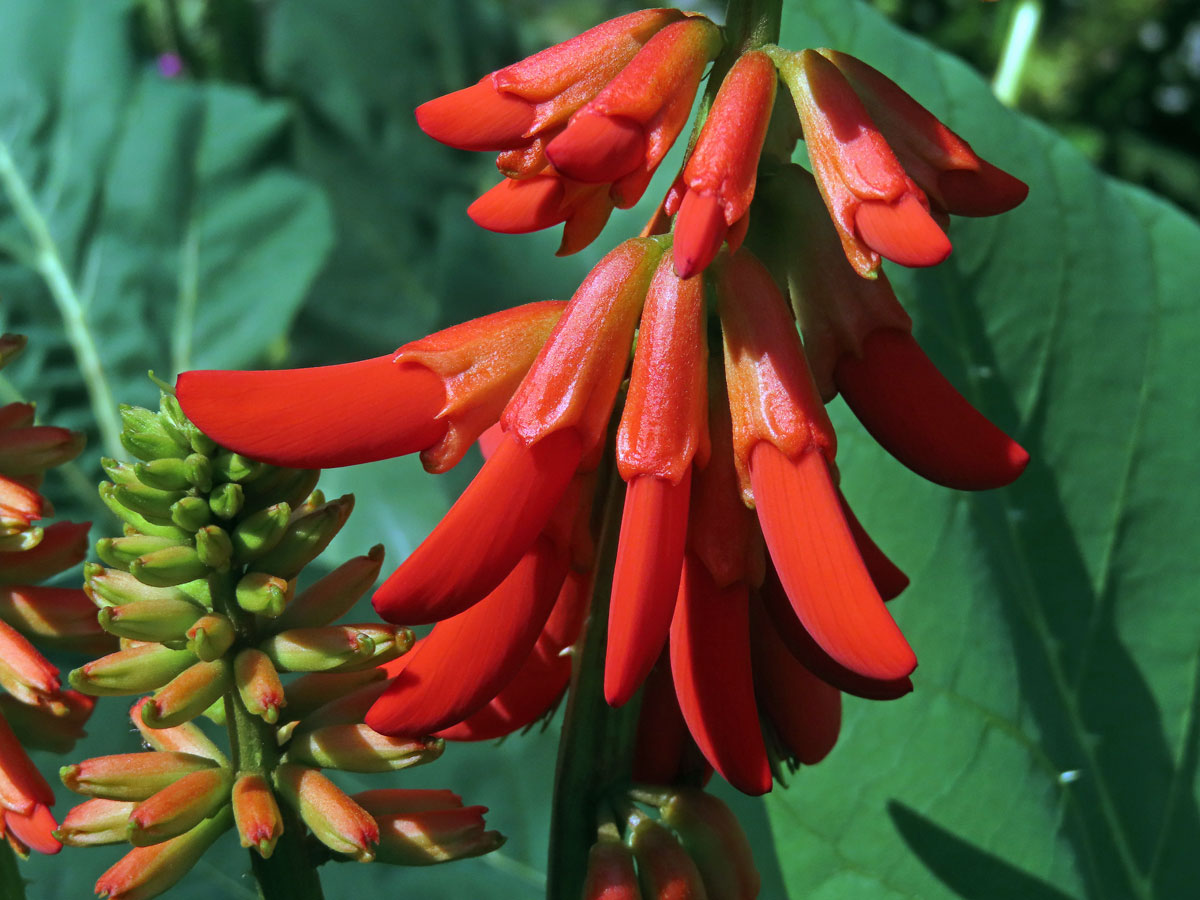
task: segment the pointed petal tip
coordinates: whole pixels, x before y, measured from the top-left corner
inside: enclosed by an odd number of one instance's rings
[[[1029,189],[1026,183],[981,158],[978,170],[950,170],[941,173],[938,178],[938,189],[951,214],[976,217],[997,215],[1011,210],[1021,204],[1028,195]]]
[[[564,221],[565,217],[562,207],[564,192],[561,180],[550,175],[538,175],[531,178],[518,180],[506,178],[475,200],[467,209],[468,216],[482,228],[499,233],[512,234],[528,233],[550,227]]]
[[[534,106],[512,93],[496,90],[489,76],[474,85],[433,99],[417,107],[415,114],[418,125],[427,135],[449,146],[468,151],[501,151],[523,147],[529,141],[524,136],[534,121]]]
[[[575,116],[564,131],[547,145],[546,154],[557,171],[568,178],[587,183],[611,183],[636,170],[644,159],[646,142],[642,127],[636,122],[623,116],[581,113]]]
[[[729,230],[725,222],[723,210],[719,198],[689,190],[684,195],[678,211],[673,246],[673,255],[675,271],[680,278],[687,279],[704,270],[716,256]]]
[[[949,256],[952,247],[948,238],[916,196],[910,192],[905,194],[895,203],[867,200],[860,203],[854,214],[855,226],[863,243],[886,258],[901,265],[912,267],[927,267],[939,264]]]

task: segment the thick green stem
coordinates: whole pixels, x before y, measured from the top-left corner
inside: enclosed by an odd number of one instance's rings
[[[25,883],[20,874],[15,854],[5,840],[0,842],[0,896],[6,900],[26,900]]]
[[[589,847],[595,842],[600,814],[607,802],[606,797],[614,787],[629,782],[632,745],[636,733],[639,698],[616,710],[608,706],[602,693],[610,592],[620,529],[622,498],[621,481],[613,467],[604,480],[603,509],[599,556],[590,612],[574,670],[560,743],[552,813],[547,896],[550,900],[578,900],[582,893]]]
[[[324,900],[316,865],[304,846],[304,827],[288,803],[279,803],[284,829],[270,857],[264,859],[253,847],[249,851],[253,873],[263,900]],[[280,757],[274,726],[248,711],[236,690],[230,689],[224,699],[234,772],[260,774],[270,782]],[[255,646],[258,637],[253,616],[240,608],[234,600],[233,580],[227,576],[212,579],[214,609],[228,616],[234,623],[238,633],[238,641],[229,652],[231,658],[241,646]]]

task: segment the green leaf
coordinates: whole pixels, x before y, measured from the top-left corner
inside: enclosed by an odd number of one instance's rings
[[[1034,456],[1028,471],[1012,488],[981,495],[958,494],[924,483],[885,455],[837,403],[843,486],[865,525],[912,578],[913,587],[891,607],[921,659],[912,696],[888,704],[848,701],[842,743],[822,766],[798,773],[793,786],[768,801],[787,886],[795,895],[813,898],[1176,898],[1193,893],[1200,867],[1191,851],[1200,837],[1196,795],[1200,537],[1200,489],[1190,476],[1200,416],[1190,361],[1200,326],[1191,271],[1200,248],[1200,229],[1173,207],[1099,174],[1065,141],[995,103],[977,73],[894,28],[863,4],[816,0],[787,6],[782,45],[832,46],[858,55],[897,80],[990,159],[1030,182],[1030,199],[1015,212],[990,220],[954,221],[954,255],[937,269],[896,274],[897,291],[915,318],[917,337],[950,379]]]
[[[29,333],[35,351],[18,387],[41,403],[42,415],[68,427],[86,428],[90,420],[98,423],[103,450],[115,456],[115,401],[151,403],[156,393],[144,375],[150,367],[166,378],[187,367],[244,367],[257,361],[285,334],[331,244],[331,223],[322,193],[278,163],[290,116],[284,104],[260,99],[242,88],[165,79],[134,47],[131,5],[110,0],[2,0],[0,8],[0,196],[0,285],[8,304],[5,327]],[[81,375],[88,395],[77,390]]]

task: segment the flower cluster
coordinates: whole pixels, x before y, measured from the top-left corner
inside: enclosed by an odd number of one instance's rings
[[[622,243],[598,263],[567,304],[530,304],[449,329],[373,360],[312,370],[184,373],[178,383],[179,401],[201,427],[240,452],[281,465],[336,465],[419,451],[430,471],[443,471],[479,438],[487,462],[443,520],[373,596],[378,613],[397,624],[438,623],[412,653],[388,665],[389,686],[370,690],[366,723],[384,734],[492,737],[530,722],[556,700],[567,679],[560,653],[574,641],[597,570],[594,515],[613,469],[626,484],[608,616],[603,693],[613,707],[632,699],[667,648],[657,681],[673,684],[680,717],[706,762],[743,791],[761,794],[771,786],[772,754],[812,763],[831,749],[840,723],[840,691],[886,700],[909,691],[916,658],[885,605],[908,581],[860,527],[838,487],[836,439],[824,405],[839,392],[883,446],[917,473],[958,490],[999,487],[1018,477],[1029,457],[968,403],[921,352],[879,262],[933,266],[948,255],[947,214],[988,215],[1021,202],[1025,185],[979,158],[967,144],[883,75],[843,53],[762,46],[732,53],[686,162],[645,235]],[[500,230],[528,230],[567,220],[564,249],[572,249],[662,161],[656,149],[680,132],[675,113],[723,42],[704,17],[659,10],[623,17],[420,108],[417,120],[428,133],[457,147],[499,150],[508,179],[471,207],[476,220]],[[774,105],[780,75],[791,94],[814,174],[790,164],[788,110]],[[657,746],[648,734],[638,757],[664,774],[683,765],[682,739]],[[780,122],[785,158],[762,159],[773,122]],[[670,692],[652,686],[644,693],[666,710]]]
[[[36,523],[54,514],[50,501],[38,491],[46,470],[75,458],[83,447],[83,436],[58,427],[34,425],[34,406],[16,401],[0,407],[0,683],[7,693],[0,697],[0,832],[17,852],[55,853],[62,847],[52,834],[57,825],[48,809],[54,799],[50,787],[26,754],[25,748],[68,752],[80,736],[94,704],[91,698],[62,687],[57,668],[33,646],[95,652],[112,642],[96,624],[93,607],[79,589],[41,586],[41,582],[80,563],[85,555],[89,523],[59,522],[44,528]],[[24,337],[6,334],[0,337],[0,368],[9,363],[25,346]]]
[[[382,564],[382,547],[350,560],[297,593],[297,579],[344,525],[354,498],[327,501],[316,488],[317,471],[269,466],[219,447],[185,417],[173,395],[164,391],[160,412],[123,406],[122,443],[138,462],[102,461],[111,480],[100,484],[101,498],[125,524],[125,535],[97,542],[101,563],[85,566],[86,589],[103,630],[120,638],[120,649],[72,671],[70,681],[80,692],[95,696],[152,693],[133,706],[132,717],[150,751],[93,758],[61,769],[62,781],[90,799],[70,812],[57,833],[62,842],[79,846],[129,841],[135,848],[99,878],[96,890],[105,896],[155,896],[175,883],[222,832],[235,825],[244,846],[269,859],[286,827],[304,825],[335,857],[421,865],[488,852],[503,841],[497,833],[484,831],[481,807],[466,807],[449,791],[375,790],[351,798],[320,770],[388,772],[431,761],[442,753],[442,740],[386,737],[369,728],[343,698],[357,688],[386,678],[380,666],[408,651],[414,639],[410,630],[380,623],[334,624],[374,584]],[[191,721],[201,714],[229,726],[235,741],[228,757]],[[238,744],[251,731],[260,739],[251,747]]]

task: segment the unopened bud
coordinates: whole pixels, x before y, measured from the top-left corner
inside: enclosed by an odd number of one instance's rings
[[[411,647],[414,636],[409,629],[376,623],[293,629],[279,633],[263,642],[260,647],[271,659],[279,670],[308,672],[358,669],[378,666],[399,656]]]
[[[627,839],[636,859],[643,893],[646,897],[655,898],[670,896],[704,898],[706,894],[703,881],[695,862],[671,832],[659,822],[638,814]]]
[[[84,726],[94,706],[94,699],[72,689],[57,694],[53,705],[32,705],[21,702],[11,695],[0,696],[0,716],[5,719],[20,742],[28,749],[44,750],[57,753],[66,753],[85,735]]]
[[[233,555],[233,545],[229,534],[219,526],[209,525],[197,531],[195,537],[197,554],[203,563],[210,568],[219,571],[225,571],[229,568]]]
[[[165,523],[147,517],[122,503],[119,497],[121,487],[115,487],[109,482],[101,482],[97,490],[102,501],[114,515],[137,532],[147,535],[178,540],[183,540],[189,537],[188,533],[170,523],[169,518]]]
[[[229,801],[232,773],[224,766],[189,773],[139,804],[130,815],[128,826],[128,840],[135,846],[146,846],[159,843],[184,833],[212,815]]]
[[[218,613],[211,613],[201,617],[186,631],[187,648],[201,660],[206,662],[216,660],[223,656],[231,646],[236,637],[236,633],[233,623],[225,616]]]
[[[16,585],[0,585],[0,618],[41,646],[62,648],[92,655],[112,649],[111,640],[103,634],[96,620],[95,606],[84,591],[74,588]]]
[[[733,813],[720,799],[699,789],[675,788],[660,809],[663,822],[671,827],[701,872],[710,900],[740,900],[757,897],[760,886],[760,877],[754,863],[749,841]]]
[[[246,710],[270,724],[275,724],[279,718],[279,710],[286,702],[284,689],[274,666],[266,654],[259,650],[250,648],[240,651],[234,661],[234,680]]]
[[[600,838],[589,850],[583,895],[583,900],[643,900],[639,889],[632,851],[619,840],[614,827],[610,826],[612,834],[601,834]],[[656,894],[652,900],[659,900]]]
[[[151,702],[151,698],[147,697],[135,704],[130,712],[130,718],[146,743],[156,750],[181,752],[208,758],[221,765],[228,766],[228,759],[195,723],[190,722],[167,728],[151,728],[143,721],[141,710],[144,705]]]
[[[187,630],[205,611],[193,602],[176,599],[149,599],[101,609],[98,616],[99,623],[109,633],[141,641],[166,642],[183,639]]]
[[[152,752],[121,754],[92,758],[79,763],[62,767],[59,772],[63,784],[74,792],[107,799],[142,801],[188,774],[218,766],[213,760],[187,753],[156,751]]]
[[[208,502],[199,497],[188,496],[182,498],[173,504],[170,509],[171,522],[187,533],[194,533],[208,525],[212,518],[212,511]]]
[[[237,583],[235,594],[238,605],[246,611],[271,617],[278,617],[284,610],[293,592],[293,583],[265,572],[250,572]]]
[[[305,675],[288,683],[285,688],[289,715],[302,719],[318,709],[366,685],[379,685],[381,690],[386,687],[387,675],[383,668],[374,668],[345,672],[318,672]]]
[[[142,721],[151,728],[167,728],[189,721],[199,715],[222,695],[231,685],[230,667],[225,660],[216,660],[209,662],[197,662],[155,693],[150,701],[141,706]]]
[[[220,727],[226,727],[227,723],[227,707],[226,698],[222,697],[209,706],[202,714],[207,719]]]
[[[367,713],[388,687],[388,680],[380,679],[337,696],[318,708],[304,715],[301,722],[304,731],[310,731],[330,725],[339,725],[363,722]],[[380,669],[367,671],[384,671]],[[305,677],[319,677],[315,675]]]
[[[378,862],[409,866],[428,865],[483,855],[502,846],[506,840],[499,831],[486,831],[483,815],[488,809],[482,805],[376,816],[380,836],[376,858]]]
[[[286,533],[291,513],[291,507],[285,503],[276,503],[249,516],[237,525],[232,533],[235,561],[241,566],[258,559],[276,546]]]
[[[348,855],[361,862],[370,862],[375,856],[375,847],[379,841],[379,827],[373,818],[318,770],[297,764],[284,764],[277,767],[275,774],[276,786],[285,798],[298,812],[304,822],[319,840],[336,853]]]
[[[192,454],[183,459],[165,458],[135,464],[134,469],[139,481],[150,487],[168,491],[185,491],[192,487],[204,492],[211,488],[211,463],[207,457],[197,454]]]
[[[127,481],[113,485],[111,491],[116,501],[123,506],[153,522],[164,525],[170,524],[170,507],[185,496],[184,491],[166,491],[144,485],[136,477],[136,470],[126,470],[134,473],[133,478]]]
[[[116,538],[103,538],[96,543],[96,551],[101,560],[109,566],[128,572],[134,562],[144,556],[164,550],[181,547],[191,549],[185,540],[139,534]]]
[[[94,563],[86,563],[84,569],[86,588],[94,603],[99,606],[116,605],[144,601],[173,600],[193,603],[200,607],[210,601],[210,593],[206,582],[202,580],[169,587],[154,587],[144,584],[132,575],[119,569],[109,569]]]
[[[214,488],[209,497],[209,505],[213,514],[222,519],[232,519],[241,512],[244,504],[244,493],[241,485],[234,483],[223,483]]]
[[[208,573],[208,567],[198,553],[195,547],[184,545],[177,545],[150,552],[138,557],[129,564],[129,572],[139,580],[152,586],[164,587],[177,585],[203,577]]]
[[[272,468],[257,479],[244,485],[246,509],[253,510],[281,502],[293,507],[300,505],[313,490],[319,480],[319,470],[302,470],[282,468]]]
[[[372,587],[378,577],[384,556],[383,545],[376,545],[365,555],[348,560],[295,597],[279,620],[279,628],[309,627],[325,625],[335,621],[348,612],[365,592]]]
[[[238,483],[250,481],[263,474],[267,467],[265,464],[231,451],[220,451],[213,459],[214,474],[221,480]]]
[[[270,858],[276,843],[283,831],[282,817],[272,789],[262,774],[246,773],[238,776],[232,790],[232,808],[241,843],[244,848],[254,848],[262,858]]]
[[[227,806],[211,818],[206,819],[189,831],[179,836],[152,846],[134,848],[97,879],[95,889],[101,900],[148,900],[167,891],[184,876],[215,841],[232,823],[232,815]]]
[[[74,458],[82,451],[85,440],[84,436],[66,429],[52,426],[35,426],[25,428],[0,431],[0,471],[14,477],[36,474],[64,463]]]
[[[120,412],[123,428],[120,438],[123,447],[139,459],[147,461],[160,458],[182,458],[188,455],[191,448],[185,443],[180,442],[174,433],[165,428],[157,414],[144,408],[121,405]]]
[[[320,554],[345,523],[353,508],[353,495],[347,495],[323,505],[304,515],[293,517],[281,539],[271,550],[254,560],[254,568],[288,579],[294,578],[310,561]]]
[[[89,662],[69,673],[69,682],[77,691],[94,696],[114,696],[143,693],[157,688],[165,684],[196,662],[196,656],[187,650],[174,650],[158,644],[143,644],[136,647],[119,651]]]
[[[440,756],[444,748],[444,741],[432,738],[424,740],[385,736],[360,723],[324,727],[293,737],[288,747],[288,759],[323,767],[363,773],[394,771],[432,761]]]
[[[95,798],[78,805],[70,810],[54,834],[64,845],[77,847],[101,845],[125,841],[129,816],[136,806],[136,802]]]

